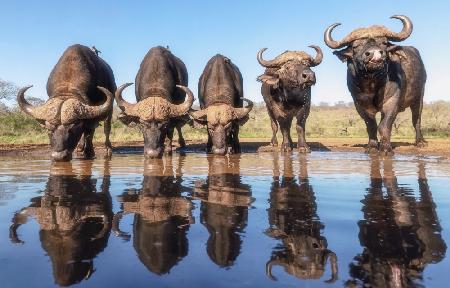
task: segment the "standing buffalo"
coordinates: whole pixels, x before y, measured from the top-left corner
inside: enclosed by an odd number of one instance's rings
[[[332,39],[331,32],[339,23],[334,24],[327,28],[324,35],[324,41],[332,49],[347,47],[333,53],[341,60],[347,62],[347,84],[353,98],[356,109],[365,122],[369,136],[368,151],[379,149],[382,153],[391,154],[392,148],[390,139],[392,127],[398,113],[410,107],[412,114],[412,120],[416,133],[416,146],[421,147],[427,144],[421,133],[421,120],[426,72],[418,50],[410,46],[398,46],[391,43],[402,41],[408,38],[412,32],[414,26],[407,16],[391,16],[403,22],[403,30],[398,33],[393,32],[383,26],[372,26],[368,28],[360,28],[355,30],[339,42]],[[381,137],[380,145],[378,147],[377,129],[375,114],[381,111],[381,121],[378,126],[378,131]]]
[[[239,125],[243,125],[248,119],[248,115],[254,105],[251,101],[243,98],[243,79],[238,67],[233,64],[230,59],[218,54],[209,60],[199,80],[198,92],[200,105],[201,110],[193,112],[190,114],[197,122],[207,126],[208,130],[208,136],[207,151],[220,155],[225,155],[228,151],[228,147],[231,146],[231,153],[240,153],[240,146],[238,137],[239,131]],[[248,101],[248,107],[243,107],[243,100]]]
[[[158,46],[149,50],[142,62],[136,78],[136,86],[135,91],[137,103],[133,104],[126,102],[122,97],[122,91],[133,83],[127,83],[119,87],[115,95],[116,100],[123,113],[120,117],[123,122],[128,125],[133,122],[138,124],[144,138],[144,152],[146,157],[153,158],[158,158],[162,156],[164,150],[166,135],[169,141],[166,149],[171,150],[174,127],[178,132],[180,146],[184,146],[185,143],[181,133],[181,127],[190,119],[186,116],[193,103],[194,98],[192,92],[186,87],[188,84],[188,76],[185,64],[178,58],[171,53],[168,49]]]
[[[298,120],[296,125],[298,136],[298,142],[297,147],[300,152],[309,152],[309,148],[305,139],[305,124],[310,111],[311,99],[311,87],[316,81],[315,74],[310,68],[318,65],[322,62],[323,54],[319,46],[308,46],[316,50],[317,54],[314,59],[309,55],[302,51],[286,51],[271,61],[267,61],[262,58],[262,54],[267,48],[262,49],[258,52],[257,57],[258,62],[266,69],[264,74],[258,77],[258,81],[262,82],[261,92],[263,96],[271,122],[273,134],[271,141],[271,146],[278,146],[278,142],[276,136],[279,125],[283,137],[282,150],[290,151],[293,145],[290,132],[293,116]]]
[[[85,158],[93,158],[95,154],[92,141],[94,132],[100,120],[105,120],[104,128],[105,142],[108,157],[112,152],[112,147],[109,138],[111,123],[113,100],[113,94],[116,88],[113,72],[108,64],[87,47],[78,44],[68,47],[53,69],[48,79],[47,86],[47,93],[49,98],[42,106],[34,107],[25,100],[24,94],[31,86],[20,89],[17,98],[19,106],[24,112],[33,117],[43,125],[49,132],[50,143],[52,151],[51,156],[54,161],[67,161],[71,159],[73,151],[84,133],[84,137],[80,146]]]

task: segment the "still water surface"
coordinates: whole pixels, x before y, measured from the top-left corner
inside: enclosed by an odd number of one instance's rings
[[[100,159],[89,161],[75,160],[70,163],[54,163],[44,160],[2,159],[0,166],[0,287],[45,287],[74,285],[92,287],[356,287],[367,285],[374,287],[408,287],[412,286],[447,287],[450,279],[447,245],[450,241],[450,162],[439,158],[414,156],[372,157],[357,153],[314,152],[308,155],[269,153],[253,153],[227,157],[215,157],[198,154],[176,155],[159,160],[144,160],[141,155],[116,155],[111,161]]]

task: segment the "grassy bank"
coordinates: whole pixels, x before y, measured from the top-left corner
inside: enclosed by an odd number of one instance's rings
[[[367,137],[365,125],[363,121],[356,112],[353,105],[342,105],[328,106],[324,105],[312,107],[310,115],[307,121],[307,137],[312,138],[363,138]],[[13,110],[0,112],[0,144],[39,144],[49,142],[45,129],[41,128],[36,121],[14,109]],[[450,103],[442,101],[424,105],[422,120],[423,132],[426,138],[450,138]],[[244,138],[256,138],[269,140],[271,136],[271,131],[269,118],[263,105],[256,105],[250,116],[250,120],[241,128],[240,135]],[[397,117],[393,130],[393,139],[414,139],[414,131],[412,127],[410,110],[408,109]],[[142,141],[142,136],[138,128],[128,128],[114,117],[111,136],[112,141]],[[206,140],[206,129],[186,126],[182,129],[186,140]],[[103,141],[103,127],[99,127],[95,136],[95,141]],[[295,124],[292,128],[292,138],[296,140]]]

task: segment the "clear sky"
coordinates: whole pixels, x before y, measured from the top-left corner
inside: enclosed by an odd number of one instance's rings
[[[315,68],[317,83],[313,90],[313,103],[325,102],[352,101],[346,86],[346,65],[340,62],[323,42],[323,32],[331,23],[340,22],[344,24],[335,30],[335,38],[342,37],[355,28],[375,24],[381,24],[400,32],[402,22],[388,18],[396,13],[409,16],[415,25],[412,36],[402,43],[417,47],[421,52],[428,74],[425,101],[450,100],[447,83],[450,79],[450,15],[450,1],[385,0],[369,1],[340,1],[334,0],[298,1],[206,1],[80,1],[12,1],[0,0],[1,7],[0,78],[14,82],[20,86],[34,84],[29,95],[47,99],[45,88],[48,75],[67,46],[77,43],[89,46],[94,45],[102,52],[101,56],[109,63],[115,74],[117,84],[133,82],[141,61],[148,50],[155,45],[170,46],[171,51],[185,62],[189,73],[189,86],[196,94],[198,79],[206,63],[213,55],[220,53],[230,58],[240,69],[244,78],[244,95],[252,100],[261,101],[260,86],[256,79],[264,70],[256,61],[256,53],[260,48],[267,47],[266,58],[271,58],[286,50],[303,50],[315,54],[307,45],[315,44],[321,46],[324,52],[324,59],[321,65]],[[133,89],[129,88],[124,98],[134,100]]]

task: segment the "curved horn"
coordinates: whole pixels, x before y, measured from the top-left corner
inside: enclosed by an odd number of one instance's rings
[[[124,212],[122,211],[118,211],[113,217],[112,225],[112,229],[114,233],[116,236],[121,238],[126,241],[129,241],[131,237],[128,233],[122,232],[119,227],[120,223],[121,218],[122,219]]]
[[[17,234],[17,230],[19,226],[26,223],[29,215],[29,211],[28,208],[23,208],[20,212],[16,212],[12,220],[12,223],[9,229],[9,236],[12,243],[17,244],[24,244],[24,241],[23,241],[19,238]]]
[[[245,98],[241,98],[248,103],[247,107],[241,108],[234,108],[235,119],[241,119],[248,115],[252,109],[253,107],[253,103],[252,101]]]
[[[263,52],[267,50],[267,48],[262,48],[257,54],[257,59],[260,65],[267,68],[275,68],[280,66],[278,62],[278,61],[273,60],[267,61],[262,58],[262,56]]]
[[[309,47],[315,50],[317,54],[316,53],[316,57],[313,60],[310,66],[313,67],[319,65],[322,61],[323,57],[323,53],[320,47],[315,45],[311,45],[307,47]]]
[[[334,28],[342,24],[340,23],[336,23],[331,25],[325,30],[324,35],[324,41],[327,46],[333,49],[337,49],[341,48],[347,44],[348,43],[343,43],[340,41],[336,41],[332,38],[331,34]]]
[[[32,87],[34,86],[32,85],[28,86],[27,86],[20,89],[17,95],[17,101],[22,111],[29,115],[34,117],[33,113],[34,109],[34,108],[31,104],[26,101],[24,95],[27,90]]]
[[[45,116],[46,116],[45,106],[48,102],[44,104],[41,106],[36,106],[36,107],[32,105],[27,101],[26,100],[24,96],[26,91],[30,88],[34,86],[32,85],[24,87],[23,88],[19,90],[17,97],[17,101],[20,108],[23,112],[29,115],[38,120],[46,120]]]
[[[175,86],[183,90],[187,95],[184,102],[183,103],[178,105],[173,105],[175,104],[170,105],[170,116],[173,117],[179,117],[186,114],[190,109],[193,104],[194,100],[194,96],[192,92],[188,87],[180,85]]]
[[[329,250],[327,250],[326,258],[330,258],[331,273],[331,277],[330,279],[325,281],[327,283],[331,283],[335,282],[338,278],[338,270],[337,261],[337,257],[335,253]],[[327,261],[326,259],[325,261]]]
[[[122,111],[126,113],[126,110],[132,110],[135,104],[132,104],[126,101],[122,98],[122,93],[124,89],[133,84],[134,83],[125,83],[118,88],[115,93],[115,99],[117,103],[117,104]]]
[[[272,266],[275,264],[279,264],[279,260],[276,260],[275,259],[268,261],[266,264],[266,275],[272,280],[276,281],[278,279],[272,275]]]
[[[205,117],[206,117],[207,113],[207,108],[205,109],[194,111],[190,111],[189,114],[194,120],[200,121],[204,121],[206,119],[201,119]]]
[[[396,15],[389,17],[392,19],[398,19],[402,21],[403,25],[402,31],[398,33],[396,33],[392,32],[392,34],[387,36],[390,41],[394,41],[397,42],[402,41],[408,38],[411,34],[413,30],[413,26],[412,22],[407,16],[401,15]]]
[[[74,116],[78,119],[91,119],[101,117],[105,115],[112,110],[113,100],[113,96],[111,92],[107,89],[98,85],[97,88],[104,93],[107,98],[105,102],[101,105],[97,106],[93,106],[86,104],[82,103],[77,100],[79,106],[74,108],[75,112]],[[62,122],[67,122],[63,117],[67,116],[62,114]],[[71,118],[69,114],[68,116],[67,118]]]

